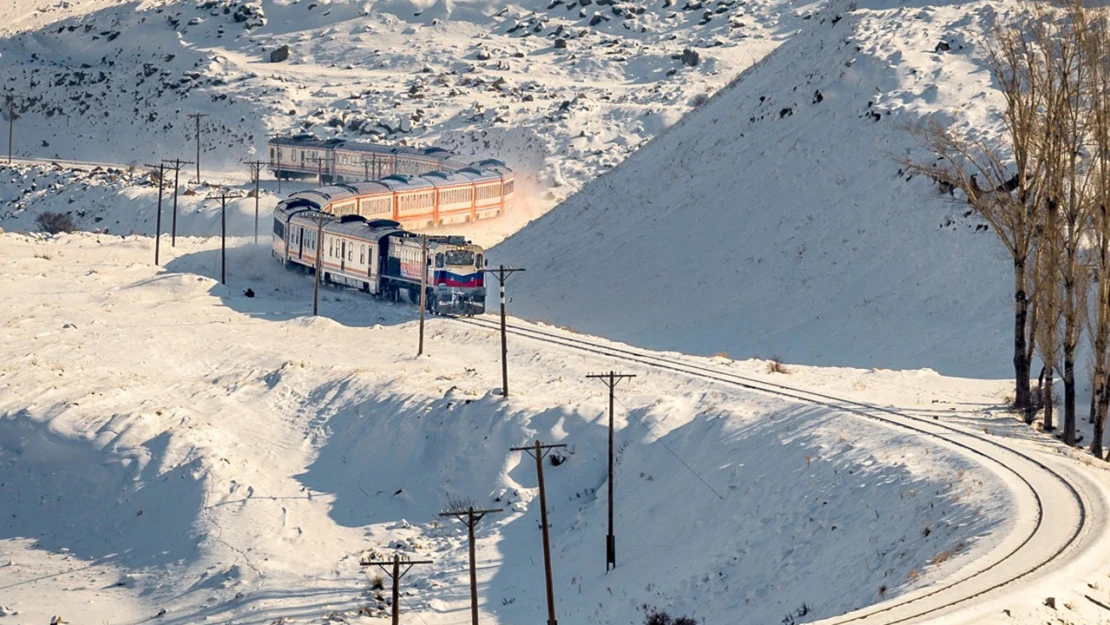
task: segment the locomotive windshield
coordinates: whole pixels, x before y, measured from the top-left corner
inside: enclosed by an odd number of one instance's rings
[[[474,265],[475,257],[473,251],[463,250],[451,250],[445,252],[446,264],[456,266],[465,265],[470,266]]]

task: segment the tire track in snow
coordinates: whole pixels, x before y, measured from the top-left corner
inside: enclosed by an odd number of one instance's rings
[[[868,622],[895,625],[931,615],[969,602],[1049,567],[1079,542],[1080,537],[1088,528],[1088,504],[1075,486],[1056,471],[1029,455],[985,436],[932,419],[911,415],[894,409],[767,381],[637,350],[613,346],[516,324],[507,324],[507,332],[533,340],[745,389],[827,407],[930,437],[956,447],[1012,475],[1032,496],[1036,508],[1035,521],[1028,534],[999,559],[973,573],[912,592],[896,599],[823,620],[829,625],[840,625],[872,619]],[[1041,535],[1059,526],[1062,521],[1055,519],[1046,524],[1046,515],[1060,515],[1061,507],[1043,492],[1046,486],[1062,487],[1076,510],[1070,514],[1063,510],[1065,517],[1071,516],[1070,531],[1064,541],[1035,559],[1033,566],[1021,566],[1029,551],[1035,551],[1044,542],[1055,542]],[[1028,479],[1022,472],[991,454],[982,445],[995,452],[1000,450],[1039,471],[1040,475]],[[460,323],[493,331],[500,331],[498,323],[485,318],[452,318]],[[874,620],[877,615],[886,615],[890,620]],[[997,548],[978,560],[988,559]],[[1030,480],[1051,483],[1034,485]],[[986,583],[985,587],[975,587],[976,582]],[[1003,576],[996,582],[990,575]],[[947,601],[947,594],[959,595]],[[966,585],[968,592],[960,593]]]

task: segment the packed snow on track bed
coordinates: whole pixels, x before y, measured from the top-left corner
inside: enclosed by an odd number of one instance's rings
[[[272,261],[267,248],[237,239],[228,251],[228,287],[218,284],[218,242],[182,237],[161,270],[152,266],[149,238],[80,234],[52,238],[0,234],[2,308],[0,386],[0,600],[12,623],[46,623],[55,614],[72,623],[133,623],[164,613],[160,623],[234,622],[242,624],[356,622],[385,612],[389,587],[377,592],[359,560],[393,555],[433,561],[405,577],[402,608],[410,621],[439,625],[468,622],[465,531],[436,516],[451,498],[504,509],[479,525],[477,557],[483,622],[517,623],[545,618],[535,463],[509,447],[540,440],[569,445],[546,465],[558,618],[566,624],[639,622],[644,604],[714,623],[801,622],[843,613],[929,584],[957,571],[1000,542],[1018,513],[1000,476],[943,444],[831,410],[633,366],[637,378],[619,387],[616,427],[616,525],[618,568],[605,575],[607,419],[604,387],[583,376],[614,366],[603,358],[513,338],[510,352],[511,398],[501,399],[498,336],[442,317],[428,320],[426,357],[414,358],[417,331],[413,307],[377,303],[356,292],[323,289],[321,318],[310,318],[311,280]],[[929,374],[855,373],[854,391],[876,400],[917,392],[922,405],[933,406],[934,388],[948,388],[947,402],[963,393],[961,383]],[[818,369],[781,375],[818,381]]]

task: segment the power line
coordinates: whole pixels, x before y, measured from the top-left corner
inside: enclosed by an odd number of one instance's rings
[[[499,282],[500,288],[500,325],[502,360],[502,375],[503,381],[502,396],[507,398],[509,394],[509,390],[507,366],[506,310],[506,294],[505,283],[509,276],[516,272],[522,272],[527,271],[523,268],[512,268],[501,265],[495,269],[482,269],[481,272],[491,274],[495,276]]]
[[[608,531],[606,543],[606,572],[616,567],[614,520],[614,411],[615,387],[621,380],[635,378],[634,374],[619,374],[611,371],[606,374],[591,374],[586,376],[587,379],[598,379],[603,381],[609,389],[608,454]]]
[[[540,498],[541,518],[547,603],[548,617],[547,625],[557,625],[553,589],[553,580],[550,551],[549,527],[547,515],[546,496],[543,466],[543,460],[551,449],[567,447],[565,444],[543,444],[537,439],[532,446],[512,447],[510,451],[524,451],[536,460],[536,465]]]
[[[158,193],[155,240],[155,258],[154,262],[156,266],[159,264],[160,250],[162,207],[165,174],[165,164],[161,162],[157,165],[146,164],[146,167],[157,168],[158,174]]]
[[[630,416],[634,419],[650,433],[655,437],[655,442],[660,444],[678,460],[681,464],[713,493],[721,500],[725,498],[717,491],[675,451],[663,441],[661,437],[653,432],[652,429],[636,416],[632,409],[618,399],[615,400],[622,405]]]
[[[179,179],[179,173],[183,165],[194,163],[189,161],[184,161],[179,158],[171,160],[164,158],[162,162],[167,164],[167,168],[174,170],[174,188],[173,211],[171,230],[171,247],[175,247],[177,226]]]
[[[469,559],[470,592],[471,598],[471,625],[478,625],[478,607],[476,573],[475,536],[475,527],[487,514],[500,512],[504,509],[480,509],[476,511],[472,505],[465,510],[451,510],[440,513],[440,517],[451,516],[466,524],[468,529]]]
[[[242,196],[238,191],[230,192],[222,189],[219,193],[208,195],[205,200],[218,199],[221,203],[221,283],[226,286],[226,206],[227,200],[241,198]]]
[[[251,169],[253,183],[254,181],[255,213],[254,244],[258,246],[259,223],[260,179],[261,169],[269,162],[256,160],[254,161],[247,161],[245,162]]]
[[[200,113],[193,113],[186,116],[195,119],[196,126],[196,166],[197,184],[201,185],[200,164],[201,142],[200,143],[201,129],[201,119],[208,116],[208,114]]]

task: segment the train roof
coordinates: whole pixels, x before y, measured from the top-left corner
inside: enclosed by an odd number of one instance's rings
[[[285,145],[299,147],[333,148],[345,142],[340,139],[331,139],[323,140],[309,134],[302,134],[289,137],[274,137],[269,140],[269,144],[280,145]]]
[[[319,203],[320,207],[331,203],[342,201],[356,197],[358,194],[356,190],[350,186],[346,185],[332,185],[298,192],[290,196],[290,199],[304,198]]]
[[[425,158],[438,161],[451,160],[459,160],[460,163],[465,164],[465,162],[447,149],[436,146],[420,148],[408,146],[395,146],[371,143],[342,141],[335,145],[336,149],[345,151],[395,155],[401,155]]]
[[[341,234],[374,240],[378,240],[385,236],[400,232],[404,232],[399,223],[391,220],[380,219],[368,221],[364,218],[356,215],[349,215],[342,218],[325,226],[325,231],[330,233]]]
[[[385,194],[389,194],[393,191],[387,186],[375,181],[369,181],[367,182],[355,182],[338,185],[351,190],[360,196],[367,196]]]
[[[489,169],[480,169],[473,167],[467,167],[462,169],[458,170],[457,175],[464,176],[469,180],[476,183],[488,182],[502,179],[503,175],[497,171]]]
[[[436,187],[444,187],[470,183],[472,181],[469,177],[453,172],[440,171],[440,170],[424,173],[419,177],[428,181]]]
[[[414,191],[434,188],[433,183],[424,178],[395,174],[396,175],[387,176],[377,181],[375,181],[387,187],[394,192],[409,191]]]
[[[312,208],[301,206],[285,206],[284,211],[290,213],[290,219],[307,218],[308,214],[317,215],[323,215],[329,218],[329,224],[340,219],[339,217],[330,213],[321,210],[317,208]],[[283,208],[279,203],[279,209]]]

